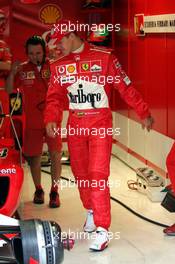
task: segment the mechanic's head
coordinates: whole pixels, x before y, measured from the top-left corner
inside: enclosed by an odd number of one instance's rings
[[[45,61],[46,52],[45,41],[42,39],[43,38],[37,35],[35,35],[31,37],[26,41],[25,47],[26,49],[26,53],[29,59],[33,64],[40,65]]]
[[[53,43],[61,50],[63,54],[67,55],[80,47],[82,43],[82,40],[74,29],[74,24],[67,20],[64,20],[59,23],[60,24],[54,25],[54,26],[51,31],[51,38]]]
[[[6,26],[7,22],[7,18],[5,13],[1,8],[0,11],[0,34],[2,35],[4,33]]]

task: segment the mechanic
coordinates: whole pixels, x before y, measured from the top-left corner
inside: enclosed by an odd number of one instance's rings
[[[50,208],[55,208],[60,206],[60,203],[57,184],[59,181],[61,170],[61,166],[60,162],[61,156],[61,138],[58,136],[53,139],[49,138],[45,133],[44,120],[44,114],[46,94],[48,89],[48,84],[50,77],[50,68],[48,59],[46,57],[46,49],[44,40],[39,36],[35,35],[26,40],[26,53],[28,57],[28,61],[23,63],[17,61],[13,63],[9,76],[6,83],[6,91],[10,94],[13,90],[13,88],[20,88],[23,94],[24,102],[25,119],[24,144],[24,155],[28,161],[36,190],[34,194],[33,202],[36,204],[44,204],[44,192],[41,183],[41,157],[44,139],[47,143],[51,161],[51,168],[52,186],[50,192],[50,199],[49,204]]]
[[[5,90],[4,91],[5,81],[9,73],[11,67],[12,57],[8,44],[4,40],[4,33],[7,26],[8,19],[4,11],[5,10],[0,9],[0,101],[2,105],[2,110],[0,106],[0,110],[4,112],[4,113],[8,113],[9,111],[9,97]],[[4,120],[0,119],[1,126],[0,133],[0,137],[9,137],[9,124],[8,120]]]
[[[10,70],[11,66],[12,56],[10,52],[9,46],[7,44],[4,40],[4,32],[6,28],[7,22],[7,18],[5,13],[1,8],[0,10],[0,78],[6,78]],[[1,83],[1,87],[3,86]]]

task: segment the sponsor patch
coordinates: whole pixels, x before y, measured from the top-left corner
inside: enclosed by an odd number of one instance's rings
[[[63,65],[58,67],[57,68],[57,73],[60,74],[66,74],[66,69],[65,65]]]
[[[57,68],[57,72],[60,76],[60,74],[63,75],[72,75],[77,74],[77,72],[76,63],[71,63],[73,64],[62,65],[58,67]]]
[[[7,157],[8,149],[6,148],[1,148],[0,151],[0,158],[6,158]]]
[[[131,85],[131,81],[127,75],[123,80],[128,87],[129,85],[130,83]]]
[[[127,86],[129,86],[129,85],[131,82],[129,78],[126,74],[122,69],[123,68],[119,68],[119,74],[122,79]]]
[[[102,70],[101,66],[100,66],[96,64],[95,64],[91,67],[91,71],[94,72],[98,72]]]
[[[93,72],[98,72],[102,71],[101,60],[94,60],[90,61],[84,61],[80,63],[79,69],[80,73],[86,73],[91,72],[95,73]]]
[[[69,75],[72,74],[76,74],[77,73],[76,68],[76,64],[69,64],[71,65],[66,65],[67,71],[68,76]]]
[[[13,97],[13,98],[10,99],[10,105],[13,110],[14,108],[14,111],[18,111],[20,108],[22,104],[22,101],[20,97],[18,98]]]
[[[76,80],[75,76],[61,76],[60,78],[60,82],[61,84],[70,83],[74,83]]]
[[[82,73],[86,73],[90,72],[91,65],[91,61],[81,61],[79,65],[79,72]]]
[[[30,80],[35,79],[35,72],[33,71],[29,71],[25,73],[27,73],[26,79]]]
[[[116,59],[112,62],[114,62],[115,67],[118,71],[119,74],[121,78],[128,87],[131,83],[131,81],[127,75],[123,70],[121,66],[121,65],[117,59]]]
[[[22,71],[22,72],[19,73],[21,81],[22,80],[27,79],[27,73]]]
[[[98,61],[93,60],[95,61],[91,61],[91,69],[90,67],[91,72],[98,72],[102,71],[101,60],[96,60]]]
[[[82,63],[81,66],[81,70],[85,71],[89,71],[90,67],[90,64],[88,63]]]
[[[50,78],[50,71],[48,70],[42,70],[41,75],[42,73],[42,78],[46,79]]]
[[[115,58],[113,62],[114,64],[116,69],[122,68],[121,67],[121,65],[117,58],[116,59]]]
[[[102,99],[101,93],[84,93],[82,89],[77,89],[77,94],[75,95],[70,92],[69,91],[68,95],[70,99],[70,102],[75,104],[79,104],[84,103],[82,104],[90,103],[94,109],[95,107],[95,102],[100,102]]]

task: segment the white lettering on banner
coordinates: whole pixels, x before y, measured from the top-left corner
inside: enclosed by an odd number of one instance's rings
[[[3,168],[5,169],[0,169],[0,174],[16,174],[16,169],[14,168],[5,168],[7,169]]]
[[[165,14],[161,15],[156,15],[148,16],[144,16],[144,24],[143,29],[144,33],[174,33],[175,31],[175,14]]]

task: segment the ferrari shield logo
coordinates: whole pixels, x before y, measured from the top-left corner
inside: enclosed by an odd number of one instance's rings
[[[81,66],[84,71],[88,71],[89,69],[89,64],[87,63],[83,63]]]
[[[14,111],[18,111],[20,109],[22,102],[21,98],[11,98],[10,102],[11,108],[14,108]]]
[[[3,148],[1,149],[0,150],[0,158],[6,158],[7,157],[8,149],[7,148]]]
[[[28,71],[27,73],[27,77],[28,81],[30,79],[35,79],[35,75],[34,71]]]
[[[44,78],[48,79],[50,76],[50,71],[48,70],[43,70],[42,73],[42,78]]]

